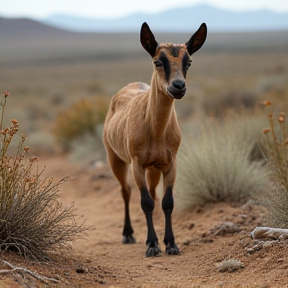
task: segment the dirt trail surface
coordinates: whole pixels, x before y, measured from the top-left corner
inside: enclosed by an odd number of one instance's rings
[[[149,258],[145,257],[146,224],[144,215],[140,207],[139,193],[134,184],[131,202],[131,216],[137,244],[121,245],[124,207],[117,182],[113,178],[107,166],[81,169],[77,166],[68,162],[65,158],[58,157],[40,160],[46,167],[46,176],[58,178],[69,174],[70,180],[61,186],[61,201],[65,203],[74,202],[78,213],[86,218],[86,225],[92,228],[83,239],[78,240],[73,244],[75,253],[67,256],[67,260],[58,263],[48,264],[42,264],[26,262],[12,253],[4,254],[3,259],[19,267],[23,267],[49,279],[40,280],[26,273],[11,273],[0,275],[0,287],[118,287],[265,287],[288,287],[288,275],[287,242],[267,241],[255,241],[250,238],[250,233],[256,226],[261,224],[262,214],[259,207],[248,204],[236,208],[226,204],[216,204],[181,215],[176,209],[173,213],[173,225],[175,238],[182,255],[172,256],[166,256],[163,252],[161,257]],[[163,251],[165,247],[162,241],[164,233],[164,219],[159,199],[154,214],[155,227]],[[237,260],[236,265],[220,266],[224,260]],[[5,264],[0,269],[8,269]]]

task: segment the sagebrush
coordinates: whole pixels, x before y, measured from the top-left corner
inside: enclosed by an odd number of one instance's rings
[[[192,208],[196,206],[202,206],[208,203],[223,202],[242,203],[246,201],[252,196],[267,190],[270,184],[269,177],[269,173],[264,164],[265,160],[263,159],[262,152],[261,134],[263,122],[261,113],[257,114],[257,112],[252,116],[251,112],[244,110],[237,114],[235,110],[231,110],[226,116],[221,123],[217,122],[213,122],[203,128],[201,137],[193,140],[185,139],[184,140],[180,149],[178,159],[178,168],[176,188],[176,203],[181,210]]]
[[[35,156],[28,156],[29,151],[29,147],[25,146],[26,135],[23,134],[16,150],[15,155],[9,155],[9,147],[14,136],[18,133],[19,127],[18,121],[13,119],[10,127],[3,127],[3,119],[6,100],[9,94],[6,91],[1,101],[0,138],[0,227],[0,250],[10,250],[15,251],[25,257],[31,257],[35,259],[45,260],[49,259],[49,252],[54,251],[60,252],[63,248],[68,247],[73,240],[86,229],[82,227],[83,221],[78,224],[73,205],[67,207],[58,201],[58,188],[66,179],[65,177],[61,180],[57,182],[44,177],[44,170],[39,171],[37,163],[39,159]]]

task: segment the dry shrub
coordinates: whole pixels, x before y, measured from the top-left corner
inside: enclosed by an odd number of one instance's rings
[[[109,104],[107,100],[103,98],[96,98],[92,100],[87,99],[83,99],[75,103],[70,107],[64,110],[58,115],[53,132],[57,140],[65,150],[71,149],[72,142],[82,137],[83,135],[88,134],[92,135],[96,140],[100,141],[101,136],[97,132],[97,125],[101,124],[104,122],[108,107]]]
[[[271,171],[271,178],[274,184],[273,188],[265,195],[264,204],[268,207],[269,215],[269,219],[272,224],[282,228],[288,228],[288,136],[287,125],[285,122],[285,114],[282,112],[278,114],[271,112],[271,109],[267,108],[267,114],[269,122],[269,128],[265,128],[263,131],[266,137],[267,142],[266,143],[265,152],[268,164]],[[267,106],[271,105],[271,101],[264,101]]]
[[[250,92],[242,91],[237,91],[234,90],[230,91],[226,91],[223,93],[218,95],[211,99],[211,98],[207,99],[203,98],[202,103],[202,107],[205,113],[209,115],[220,116],[221,116],[226,109],[239,109],[239,107],[243,107],[248,109],[252,109],[256,107],[257,105],[258,99],[258,95],[249,91]]]
[[[97,138],[95,142],[95,136],[92,135],[88,133],[84,135],[80,138],[75,140],[71,143],[71,147],[69,156],[69,160],[76,163],[81,166],[86,167],[98,161],[105,161],[106,159],[106,154],[103,142],[98,139]],[[98,135],[102,135],[102,131],[98,131]],[[99,130],[102,129],[102,127],[99,127]]]
[[[73,205],[66,207],[58,201],[58,188],[65,180],[65,178],[55,183],[51,179],[43,178],[43,174],[44,170],[39,171],[37,166],[38,158],[37,156],[28,157],[29,147],[24,146],[26,135],[23,134],[19,143],[18,147],[14,156],[8,156],[8,149],[13,137],[18,133],[18,121],[13,119],[10,127],[3,128],[2,124],[3,120],[4,110],[8,93],[6,92],[1,102],[0,139],[0,223],[0,249],[16,251],[22,256],[37,259],[45,260],[49,259],[48,252],[55,251],[68,247],[71,241],[83,231],[82,223],[77,225],[75,211]]]
[[[181,146],[178,156],[178,167],[175,198],[178,207],[182,210],[211,203],[223,201],[237,203],[242,203],[248,199],[252,195],[260,193],[269,187],[269,179],[267,170],[264,166],[264,161],[261,157],[261,144],[262,118],[261,113],[255,112],[250,114],[244,110],[239,113],[232,110],[224,118],[223,123],[215,122],[203,128],[202,136],[192,142],[186,139]]]

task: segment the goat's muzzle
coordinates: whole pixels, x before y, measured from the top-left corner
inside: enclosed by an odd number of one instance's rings
[[[176,79],[178,80],[174,80],[171,85],[167,88],[167,92],[170,97],[174,99],[180,99],[185,95],[186,91],[186,85],[185,81]]]

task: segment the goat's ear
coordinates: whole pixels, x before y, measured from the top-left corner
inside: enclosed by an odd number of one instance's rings
[[[145,21],[142,25],[140,35],[140,40],[143,47],[151,56],[152,57],[154,57],[158,44],[156,40],[147,23]]]
[[[187,43],[185,43],[188,53],[191,55],[201,48],[205,41],[207,36],[207,27],[205,23],[202,23],[198,30],[196,31]]]

